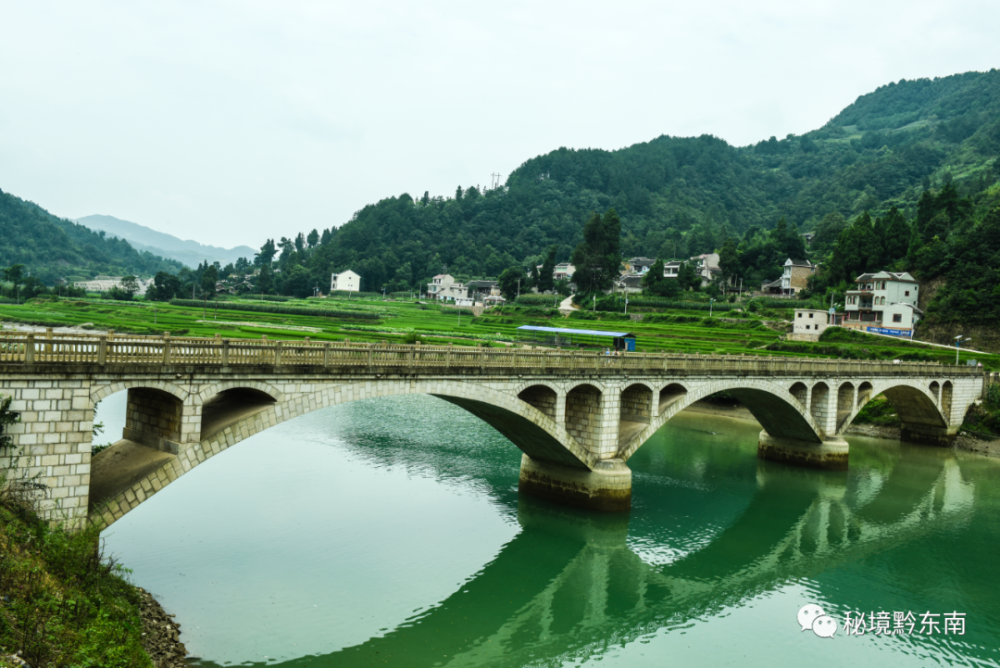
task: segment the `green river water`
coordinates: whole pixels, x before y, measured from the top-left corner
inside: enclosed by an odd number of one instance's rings
[[[946,450],[851,437],[850,472],[815,472],[756,460],[757,425],[704,414],[680,414],[633,456],[633,509],[625,515],[596,515],[517,495],[520,451],[488,426],[455,406],[428,396],[410,396],[359,402],[315,412],[257,435],[193,470],[105,531],[106,548],[132,569],[134,582],[152,592],[182,625],[182,638],[198,666],[577,666],[682,666],[997,665],[1000,660],[1000,602],[994,569],[1000,553],[1000,462]],[[901,616],[899,634],[847,633],[843,620],[883,612]],[[816,604],[838,625],[833,638],[823,638],[797,622],[798,612],[806,604]],[[125,393],[104,400],[99,415],[114,434]]]

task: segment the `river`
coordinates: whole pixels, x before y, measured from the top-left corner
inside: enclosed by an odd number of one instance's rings
[[[994,572],[1000,549],[1000,462],[954,451],[852,436],[849,472],[815,472],[756,460],[757,425],[707,414],[682,413],[633,455],[633,509],[626,514],[600,516],[517,495],[520,452],[491,428],[452,404],[422,395],[362,401],[317,411],[254,436],[182,477],[104,532],[105,549],[133,571],[132,581],[152,592],[182,625],[182,638],[198,666],[549,666],[778,665],[999,665],[1000,606]],[[105,399],[98,411],[110,434],[121,434],[125,393]],[[811,603],[827,616],[803,630],[798,612]],[[863,615],[866,633],[844,623]]]

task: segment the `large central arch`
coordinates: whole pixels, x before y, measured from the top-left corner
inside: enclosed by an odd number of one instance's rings
[[[196,431],[200,440],[178,444],[171,441],[172,448],[163,448],[151,461],[143,446],[127,445],[141,450],[147,464],[139,477],[122,478],[118,485],[101,479],[101,472],[109,470],[103,463],[123,454],[114,447],[94,458],[96,477],[91,478],[90,514],[99,514],[107,527],[155,493],[203,462],[251,436],[283,422],[327,407],[360,400],[399,395],[425,394],[447,401],[468,411],[496,429],[533,460],[588,473],[598,465],[598,457],[590,452],[549,415],[553,412],[543,403],[538,407],[516,396],[482,385],[457,381],[428,381],[416,380],[377,382],[368,380],[341,384],[311,392],[308,397],[287,395],[274,386],[248,382],[225,382],[204,388],[193,397],[193,410],[201,419],[202,428]],[[139,397],[152,392],[180,404],[180,398],[158,388],[152,388],[138,382],[110,385],[94,394],[103,397],[125,388]]]

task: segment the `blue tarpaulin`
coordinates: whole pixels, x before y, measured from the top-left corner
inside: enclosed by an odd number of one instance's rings
[[[552,333],[574,335],[604,336],[618,338],[634,337],[635,335],[631,333],[621,332],[614,332],[595,330],[584,330],[564,328],[557,328],[537,326],[526,326],[517,327],[518,330],[533,331]]]

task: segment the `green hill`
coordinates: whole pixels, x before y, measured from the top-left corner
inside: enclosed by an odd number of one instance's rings
[[[159,271],[177,272],[184,266],[179,262],[137,251],[124,240],[105,237],[103,233],[95,232],[84,226],[54,216],[38,206],[0,190],[0,268],[22,263],[32,275],[50,285],[58,279],[67,277],[88,278],[101,274],[150,276]]]
[[[320,281],[333,269],[353,268],[362,275],[364,289],[377,289],[387,282],[395,290],[418,284],[447,266],[452,273],[496,276],[509,265],[538,263],[547,246],[558,245],[558,261],[566,260],[579,240],[587,212],[614,207],[622,219],[622,252],[626,255],[683,257],[720,248],[727,237],[742,239],[750,228],[772,229],[782,216],[800,231],[810,230],[831,212],[849,219],[869,210],[875,218],[896,206],[906,218],[914,218],[921,193],[952,181],[964,197],[975,197],[1000,178],[1000,70],[928,80],[899,81],[862,96],[820,129],[798,136],[771,138],[748,147],[734,147],[715,137],[681,138],[665,136],[616,151],[563,148],[529,160],[508,177],[506,187],[481,193],[472,188],[449,198],[401,195],[361,208],[350,221],[323,236],[328,239],[303,263],[312,281]]]

